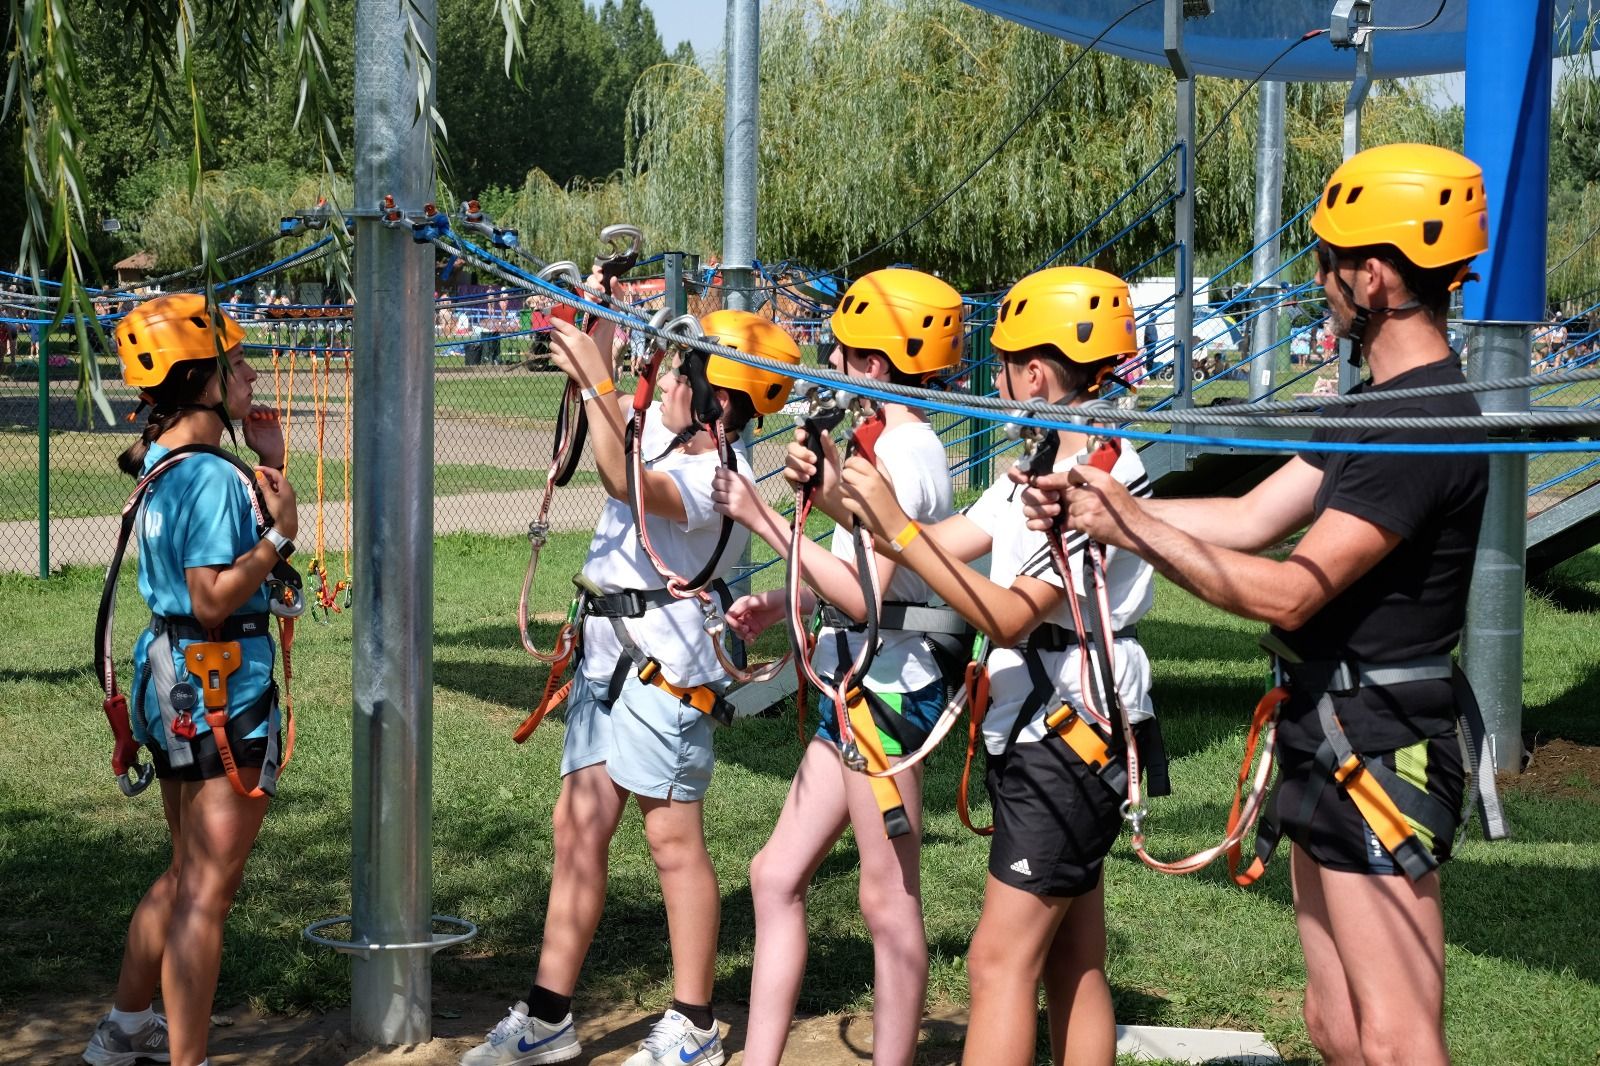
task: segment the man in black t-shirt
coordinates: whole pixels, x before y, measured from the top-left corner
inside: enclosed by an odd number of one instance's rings
[[[1436,863],[1448,857],[1465,783],[1455,724],[1471,693],[1448,659],[1462,628],[1487,484],[1487,463],[1481,455],[1340,451],[1340,444],[1481,441],[1482,431],[1408,431],[1329,428],[1312,438],[1326,448],[1301,453],[1243,498],[1139,501],[1089,467],[1037,480],[1028,511],[1037,528],[1065,512],[1067,524],[1102,542],[1134,551],[1179,585],[1216,606],[1270,624],[1291,693],[1280,710],[1278,791],[1260,835],[1267,840],[1281,830],[1295,845],[1292,863],[1297,921],[1309,973],[1305,1010],[1308,1032],[1328,1062],[1448,1063],[1443,1027],[1443,922]],[[1482,169],[1455,152],[1423,145],[1389,145],[1359,153],[1334,172],[1312,221],[1331,328],[1371,370],[1364,394],[1464,381],[1444,324],[1450,293],[1468,277],[1468,262],[1487,247]],[[1343,404],[1327,412],[1334,417],[1478,414],[1470,395]],[[1256,554],[1305,529],[1297,547],[1282,561]]]

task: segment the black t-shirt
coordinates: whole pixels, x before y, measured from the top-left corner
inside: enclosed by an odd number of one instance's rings
[[[1488,480],[1487,456],[1480,454],[1361,453],[1307,452],[1301,456],[1324,473],[1314,504],[1315,517],[1332,508],[1367,520],[1401,537],[1397,547],[1297,630],[1278,635],[1306,659],[1342,658],[1380,664],[1451,651],[1457,643],[1464,620]],[[1337,405],[1324,411],[1330,417],[1458,416],[1481,413],[1475,398],[1468,393],[1427,398]],[[1485,440],[1482,429],[1434,430],[1324,429],[1315,430],[1313,441],[1464,443]],[[1359,393],[1459,383],[1465,379],[1455,356],[1405,372],[1378,386],[1362,384]]]

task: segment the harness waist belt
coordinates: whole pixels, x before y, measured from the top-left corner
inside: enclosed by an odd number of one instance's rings
[[[253,637],[269,637],[270,613],[262,612],[228,616],[216,632],[206,630],[197,619],[191,616],[152,616],[150,628],[157,637],[166,636],[175,640],[238,640]]]
[[[1017,645],[1017,650],[1023,652],[1031,651],[1040,652],[1061,652],[1080,643],[1079,635],[1073,629],[1050,623],[1044,623],[1034,629],[1025,640]],[[1114,631],[1113,640],[1137,639],[1138,627],[1134,625]],[[1093,643],[1092,635],[1088,642]]]
[[[1449,654],[1420,657],[1393,663],[1368,663],[1344,660],[1289,661],[1280,656],[1280,664],[1294,686],[1314,692],[1351,693],[1363,687],[1384,687],[1429,680],[1450,680],[1455,667]]]
[[[879,612],[879,631],[906,631],[934,635],[969,636],[973,629],[960,615],[949,607],[936,607],[920,604],[888,602],[883,604]],[[865,632],[865,622],[857,622],[832,604],[824,604],[821,609],[822,624],[829,628],[854,632]]]
[[[666,606],[678,601],[666,588],[644,590],[627,589],[616,592],[598,595],[587,593],[583,599],[583,613],[585,617],[618,618],[639,618],[649,610]]]

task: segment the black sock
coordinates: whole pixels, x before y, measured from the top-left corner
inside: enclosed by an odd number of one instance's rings
[[[570,1012],[572,997],[559,995],[535,983],[529,990],[527,1001],[530,1016],[548,1024],[555,1024],[563,1021]]]
[[[711,1005],[691,1005],[673,998],[671,1008],[688,1018],[697,1029],[704,1030],[711,1030],[714,1025],[714,1020]]]

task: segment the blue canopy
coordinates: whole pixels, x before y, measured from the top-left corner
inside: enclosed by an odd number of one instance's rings
[[[1192,67],[1200,74],[1247,79],[1256,77],[1288,44],[1308,31],[1328,27],[1333,0],[1214,0],[1215,15],[1185,22],[1185,50]],[[1445,0],[1442,12],[1426,29],[1375,34],[1373,52],[1374,76],[1384,79],[1464,70],[1468,0]],[[1138,0],[968,0],[971,5],[1084,46]],[[1354,76],[1354,51],[1333,48],[1326,35],[1302,44],[1271,67],[1270,79],[1287,81],[1348,81]],[[1120,23],[1096,48],[1113,54],[1166,66],[1162,45],[1163,0],[1158,0]],[[1600,0],[1555,0],[1557,53],[1564,55],[1597,44],[1585,30],[1600,14]],[[1375,26],[1408,26],[1425,22],[1440,9],[1439,0],[1378,0],[1373,6]]]

